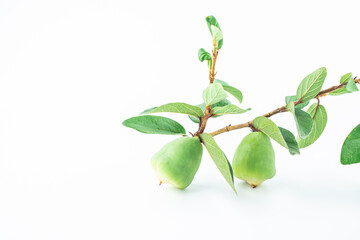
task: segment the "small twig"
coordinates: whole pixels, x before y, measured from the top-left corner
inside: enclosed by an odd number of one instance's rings
[[[215,78],[215,67],[218,54],[218,50],[216,45],[214,45],[214,48],[212,52],[212,63],[211,68],[209,74],[209,79],[211,85],[214,82]]]

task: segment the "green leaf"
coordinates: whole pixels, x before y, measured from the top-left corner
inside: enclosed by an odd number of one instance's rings
[[[204,113],[202,109],[199,107],[184,103],[169,103],[156,108],[151,111],[146,112],[146,114],[150,114],[154,113],[165,112],[179,113],[191,115],[199,118],[203,117]]]
[[[200,137],[202,141],[210,155],[217,167],[228,183],[234,191],[236,194],[236,190],[234,185],[234,181],[232,167],[223,151],[220,148],[215,141],[211,135],[207,133],[204,133],[200,135]]]
[[[329,95],[334,96],[343,95],[341,94],[351,93],[345,88],[347,87],[344,87],[337,89],[329,93]]]
[[[227,99],[224,99],[220,101],[219,102],[212,105],[211,108],[214,109],[216,107],[223,107],[228,105],[232,103]],[[204,108],[205,110],[205,107]]]
[[[230,86],[227,82],[217,79],[216,80],[215,78],[214,83],[219,83],[224,86]]]
[[[342,76],[340,80],[340,84],[343,84],[348,82],[352,79],[353,79],[351,71],[350,73],[348,73]]]
[[[359,163],[360,161],[360,124],[353,129],[347,137],[343,144],[341,152],[341,164],[346,165],[350,164]]]
[[[220,30],[220,28],[219,24],[214,16],[210,15],[211,16],[207,16],[206,19],[206,20],[210,33],[212,33],[211,26],[215,26],[219,28]]]
[[[156,134],[175,135],[179,134],[183,135],[186,133],[184,127],[177,122],[171,119],[163,117],[157,116],[141,115],[143,116],[138,116],[127,119],[121,123],[127,127],[132,128],[140,132],[148,134]]]
[[[223,35],[221,30],[217,27],[213,25],[211,26],[211,30],[214,41],[218,42],[223,39]]]
[[[294,155],[295,154],[300,154],[294,135],[289,131],[283,128],[277,126],[274,122],[267,118],[262,116],[258,117],[253,120],[253,126],[277,142],[282,146],[289,150],[290,154]]]
[[[300,138],[306,138],[310,133],[312,129],[313,125],[313,120],[311,116],[306,112],[303,111],[299,109],[295,109],[294,113],[294,117],[299,135]]]
[[[242,109],[233,104],[231,104],[221,107],[217,107],[213,108],[213,114],[216,115],[234,114],[240,114],[248,111],[252,109]]]
[[[359,91],[358,87],[357,87],[355,82],[352,76],[352,73],[348,73],[344,75],[343,75],[340,80],[340,83],[343,84],[347,83],[346,86],[335,90],[329,93],[329,95],[336,96],[348,93],[353,93],[351,92]]]
[[[280,127],[278,127],[288,147],[290,154],[294,155],[295,154],[300,154],[300,152],[298,144],[295,137],[292,132],[284,128]]]
[[[191,120],[195,123],[199,123],[200,121],[200,119],[196,117],[189,115],[188,116],[190,119]],[[203,112],[205,111],[205,107],[206,105],[203,101],[203,103],[197,105]]]
[[[307,137],[310,133],[312,128],[313,122],[313,121],[310,115],[300,109],[295,108],[294,103],[295,102],[289,102],[286,106],[287,110],[292,113],[296,123],[297,130],[299,134],[300,137],[303,138]]]
[[[217,83],[212,83],[214,84],[211,84],[204,90],[202,95],[203,99],[206,104],[207,105],[211,105],[216,103],[224,99],[228,96],[224,90],[221,84]]]
[[[290,96],[286,96],[285,99],[286,104],[290,103],[291,102],[296,102],[298,100],[296,96],[294,95]]]
[[[355,82],[353,78],[351,78],[348,82],[346,86],[346,90],[350,92],[352,92],[359,91],[358,87],[357,87]]]
[[[342,84],[347,83],[346,86],[343,87],[335,90],[329,93],[329,95],[334,96],[342,95],[343,94],[350,93],[354,92],[359,91],[358,87],[357,87],[355,82],[351,75],[349,79],[349,77],[345,78],[344,76],[349,75],[347,74],[343,76],[340,81]]]
[[[223,44],[223,39],[222,39],[218,42],[218,45],[217,49],[220,50],[222,48]]]
[[[323,67],[318,69],[304,78],[300,84],[297,90],[297,94],[296,95],[297,99],[301,99],[304,102],[308,101],[314,98],[320,91],[322,87],[327,74],[326,68],[324,67]]]
[[[201,62],[203,62],[205,60],[212,60],[212,58],[211,54],[206,51],[202,48],[200,49],[199,49],[198,53],[198,57]]]
[[[296,96],[295,95],[293,96],[286,96],[285,99],[286,104],[290,103],[291,102],[296,102],[298,100]],[[294,107],[300,109],[301,109],[305,107],[309,104],[309,101],[305,102],[299,104]]]
[[[241,91],[238,89],[221,80],[217,79],[214,80],[215,83],[219,83],[223,86],[224,90],[236,98],[240,104],[241,104],[243,100],[243,96]]]
[[[140,115],[146,114],[149,113],[155,109],[159,107],[153,107],[148,109],[147,109],[140,113]]]
[[[219,102],[215,104],[211,105],[211,109],[214,109],[216,107],[221,107],[231,104],[230,100],[224,99]],[[199,123],[199,118],[189,115],[189,118],[195,123]],[[204,113],[206,105],[204,102],[198,105],[197,105]],[[222,117],[220,116],[222,115],[217,115],[219,116],[212,116],[212,118]]]
[[[288,149],[288,146],[286,142],[283,137],[283,136],[278,127],[274,122],[267,118],[262,116],[258,116],[260,117],[256,117],[253,121],[253,126],[277,142],[282,146]]]
[[[295,107],[294,102],[290,102],[286,104],[286,109],[293,114],[295,114]]]
[[[320,137],[326,126],[327,122],[327,114],[325,109],[323,105],[319,105],[316,111],[317,103],[315,103],[311,105],[307,111],[310,116],[312,117],[313,121],[313,125],[312,130],[308,137],[307,137],[303,139],[298,139],[298,143],[300,148],[304,148],[312,144]]]
[[[230,86],[223,86],[224,90],[229,93],[237,99],[240,104],[241,104],[243,100],[243,96],[241,91],[238,89],[234,87]]]
[[[209,69],[211,69],[212,65],[212,60],[208,60],[207,63]]]
[[[210,26],[214,26],[221,30],[221,29],[218,22],[217,21],[215,17],[211,15],[211,16],[206,17],[206,21],[210,32],[213,37],[212,27]],[[223,43],[223,39],[221,39],[218,43],[218,49],[220,50],[222,47]]]

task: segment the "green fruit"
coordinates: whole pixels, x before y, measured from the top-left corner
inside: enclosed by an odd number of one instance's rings
[[[269,137],[261,132],[252,132],[245,137],[239,145],[235,153],[232,164],[233,172],[236,177],[245,181],[253,187],[259,186],[262,182],[275,176],[276,171],[275,166],[275,154]]]
[[[151,164],[155,171],[160,181],[160,184],[165,183],[169,183],[176,187],[176,188],[183,189],[190,185],[200,165],[202,155],[203,151],[203,148],[198,137],[189,137],[185,136],[177,139],[167,144],[154,155],[151,160]]]

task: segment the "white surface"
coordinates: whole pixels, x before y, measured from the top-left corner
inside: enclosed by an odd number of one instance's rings
[[[298,83],[309,73],[322,66],[328,68],[328,76],[325,86],[335,85],[342,74],[349,72],[360,75],[359,20],[358,1],[223,1],[162,1],[23,1],[1,0],[0,5],[0,240],[37,239],[279,239],[359,239],[358,224],[360,209],[360,165],[343,166],[338,162],[342,142],[353,127],[360,123],[358,107],[359,94],[320,99],[328,111],[329,123],[321,139],[294,158],[274,142],[277,159],[277,176],[255,190],[236,179],[237,196],[231,191],[208,155],[204,153],[202,164],[191,186],[183,192],[168,186],[159,187],[149,162],[152,155],[174,136],[143,135],[120,125],[123,120],[137,114],[146,108],[169,102],[182,101],[193,104],[200,103],[202,90],[206,87],[208,74],[206,64],[197,61],[197,50],[202,47],[210,51],[211,39],[204,18],[210,14],[216,15],[224,32],[224,45],[219,55],[217,77],[240,88],[244,94],[243,107],[252,107],[251,113],[215,119],[209,122],[208,131],[248,120],[282,105],[286,95],[295,94]],[[216,140],[231,160],[237,145],[249,131],[245,129],[217,136]],[[272,118],[281,125],[294,131],[294,124],[289,113]],[[192,132],[197,127],[184,116],[169,114]]]

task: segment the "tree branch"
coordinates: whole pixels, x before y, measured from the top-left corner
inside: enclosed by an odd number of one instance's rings
[[[211,136],[215,136],[220,134],[223,133],[243,128],[248,127],[252,128],[253,130],[255,129],[253,125],[253,120],[247,122],[235,125],[225,126],[227,127],[222,128],[210,133]],[[344,87],[348,83],[344,83],[339,85],[333,86],[324,90],[320,91],[314,98],[314,99],[318,99],[325,96],[329,93],[340,88]],[[276,114],[283,112],[287,112],[286,106],[283,106],[263,115],[264,117],[268,118]],[[294,103],[295,106],[303,102],[300,100],[295,102]],[[358,79],[354,79],[355,83],[360,83],[360,78]]]

